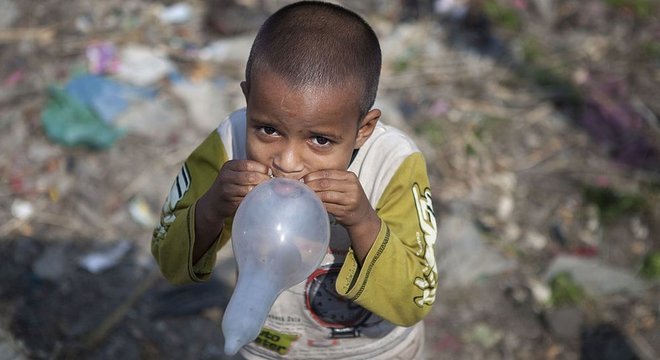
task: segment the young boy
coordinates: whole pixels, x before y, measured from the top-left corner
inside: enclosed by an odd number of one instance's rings
[[[416,146],[404,133],[380,123],[381,110],[372,108],[376,95],[381,65],[381,53],[376,35],[366,22],[356,14],[337,5],[304,1],[281,8],[263,24],[253,44],[241,85],[248,107],[230,114],[187,159],[171,190],[152,240],[152,251],[165,277],[173,283],[199,282],[208,279],[215,263],[217,251],[230,240],[233,215],[245,195],[255,186],[273,176],[301,180],[317,193],[332,218],[330,246],[321,266],[304,282],[284,291],[274,303],[258,338],[241,349],[241,356],[250,359],[417,359],[423,356],[423,320],[435,299],[437,272],[433,251],[436,229],[424,159]]]

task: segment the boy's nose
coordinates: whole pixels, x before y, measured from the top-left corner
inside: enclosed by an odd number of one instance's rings
[[[281,152],[274,160],[274,168],[275,176],[289,178],[298,180],[304,169],[304,165],[298,149],[294,146],[289,146]]]

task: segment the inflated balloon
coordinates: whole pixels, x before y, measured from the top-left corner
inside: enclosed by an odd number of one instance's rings
[[[304,280],[318,267],[326,252],[330,236],[329,218],[321,201],[311,189],[299,181],[279,178],[274,178],[256,186],[243,200],[236,212],[232,227],[232,241],[234,254],[238,267],[238,281],[224,315],[222,325],[225,341],[225,353],[232,356],[243,346],[256,339],[275,300],[282,291]]]

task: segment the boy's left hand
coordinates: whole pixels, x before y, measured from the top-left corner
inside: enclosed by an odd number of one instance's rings
[[[319,197],[325,206],[328,212],[334,216],[338,222],[348,230],[354,250],[360,262],[365,258],[380,229],[380,219],[371,205],[356,175],[352,172],[339,170],[321,170],[306,175],[303,180]]]

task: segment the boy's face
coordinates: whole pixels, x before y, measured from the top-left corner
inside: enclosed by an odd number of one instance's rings
[[[370,111],[363,119],[359,119],[359,93],[353,86],[346,89],[326,87],[316,87],[300,90],[293,90],[277,75],[268,71],[260,71],[254,74],[248,91],[245,81],[241,84],[247,103],[247,157],[271,168],[273,175],[297,180],[312,172],[326,169],[347,170],[354,149],[360,148],[371,134],[380,116],[380,111],[376,109]]]

